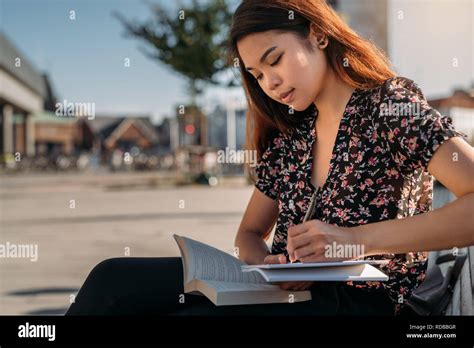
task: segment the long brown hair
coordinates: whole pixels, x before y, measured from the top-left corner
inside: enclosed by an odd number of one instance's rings
[[[229,58],[234,62],[238,63],[248,104],[246,139],[246,148],[250,150],[256,150],[258,160],[274,137],[280,132],[286,133],[300,123],[303,115],[307,110],[299,112],[295,110],[293,115],[289,115],[288,106],[278,103],[266,95],[254,78],[245,68],[237,48],[237,42],[249,34],[273,30],[295,33],[299,38],[306,40],[310,32],[310,24],[314,25],[317,32],[326,35],[329,41],[325,50],[329,67],[344,81],[352,87],[364,89],[375,87],[396,74],[391,69],[388,59],[377,47],[354,32],[324,0],[244,0],[234,13],[229,42]]]

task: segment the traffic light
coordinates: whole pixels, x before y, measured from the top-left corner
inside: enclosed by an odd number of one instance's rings
[[[192,124],[186,124],[185,127],[185,133],[189,135],[193,135],[195,132],[195,126]]]

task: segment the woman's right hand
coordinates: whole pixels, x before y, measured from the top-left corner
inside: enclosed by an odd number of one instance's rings
[[[312,281],[299,281],[301,282],[294,281],[289,282],[285,282],[271,283],[279,286],[283,290],[289,290],[300,291],[308,289],[313,283]],[[267,255],[262,263],[266,264],[283,264],[288,263],[284,254],[279,254],[277,255]]]

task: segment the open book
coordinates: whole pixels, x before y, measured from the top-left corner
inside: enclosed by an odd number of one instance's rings
[[[311,291],[289,291],[281,290],[278,285],[268,284],[277,282],[292,281],[386,281],[389,277],[370,264],[383,264],[384,261],[361,260],[318,263],[302,263],[263,265],[248,265],[231,255],[203,243],[184,237],[174,235],[182,256],[185,293],[190,293],[204,295],[216,305],[234,305],[299,302],[311,300]]]
[[[245,263],[229,254],[203,243],[184,237],[174,235],[182,256],[184,280],[184,289],[185,293],[204,295],[216,305],[233,305],[298,302],[311,300],[311,291],[286,291],[281,289],[276,285],[269,284],[258,272],[243,272],[242,267]]]

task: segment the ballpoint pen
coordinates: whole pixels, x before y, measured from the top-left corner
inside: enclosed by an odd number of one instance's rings
[[[305,215],[302,223],[304,223],[310,220],[314,214],[314,213],[316,206],[316,199],[320,189],[320,187],[318,187],[311,197],[309,205]],[[287,260],[287,262],[292,263],[299,263],[302,262],[298,260],[292,261],[290,260],[289,255],[287,250],[285,250],[284,254]]]

